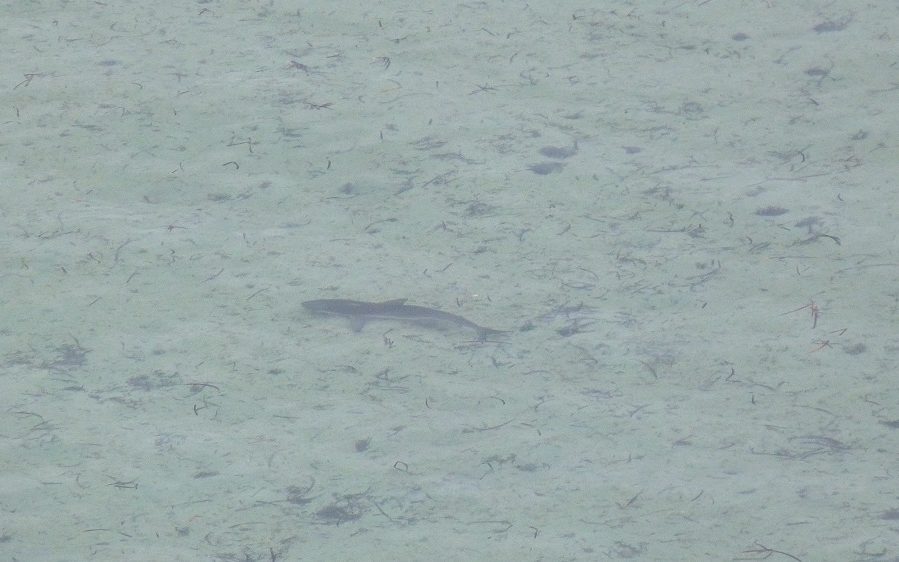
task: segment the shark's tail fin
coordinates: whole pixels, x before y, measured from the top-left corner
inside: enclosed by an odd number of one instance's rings
[[[506,335],[512,332],[508,330],[498,330],[489,328],[481,327],[477,327],[477,342],[485,342],[492,337]]]

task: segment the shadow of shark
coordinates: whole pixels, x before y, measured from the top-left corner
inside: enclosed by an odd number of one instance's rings
[[[381,302],[369,302],[341,299],[321,299],[302,302],[303,307],[316,315],[341,317],[349,319],[354,330],[359,332],[369,321],[386,320],[410,323],[430,328],[443,329],[450,327],[469,329],[476,333],[478,341],[486,341],[489,336],[507,333],[506,331],[483,327],[461,316],[428,307],[405,304],[407,299],[398,299]]]

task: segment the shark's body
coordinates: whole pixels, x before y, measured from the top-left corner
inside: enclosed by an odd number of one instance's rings
[[[303,302],[303,307],[315,314],[344,317],[350,320],[355,331],[361,330],[367,322],[375,320],[392,320],[439,328],[446,326],[465,328],[475,331],[480,341],[485,341],[488,336],[503,333],[503,331],[487,328],[476,324],[461,316],[427,307],[405,304],[406,299],[398,299],[376,303],[342,299],[323,299]]]

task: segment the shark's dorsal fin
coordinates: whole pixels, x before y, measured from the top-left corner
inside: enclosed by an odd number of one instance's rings
[[[395,299],[387,301],[385,301],[379,304],[385,305],[394,306],[400,306],[404,304],[408,300],[405,298],[401,298],[403,299]]]

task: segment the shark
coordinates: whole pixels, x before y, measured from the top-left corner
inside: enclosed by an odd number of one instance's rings
[[[454,327],[472,330],[476,333],[478,341],[485,342],[489,336],[502,334],[508,332],[481,326],[461,316],[428,307],[406,304],[407,299],[397,299],[380,302],[370,302],[342,299],[321,299],[302,302],[302,306],[315,315],[341,317],[349,319],[354,330],[359,332],[367,322],[378,320],[387,320],[403,322],[434,328]]]

